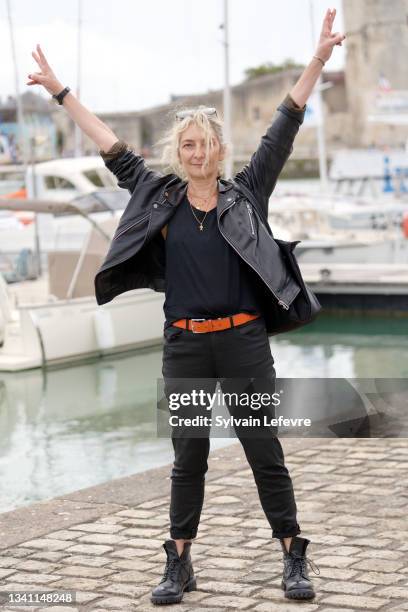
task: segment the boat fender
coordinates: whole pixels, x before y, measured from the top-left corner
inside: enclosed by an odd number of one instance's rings
[[[403,234],[405,238],[408,238],[408,212],[404,212],[403,216],[402,225]]]

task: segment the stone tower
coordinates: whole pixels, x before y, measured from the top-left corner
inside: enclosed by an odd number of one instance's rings
[[[386,145],[388,137],[391,142],[395,142],[395,132],[401,133],[401,141],[408,138],[408,126],[393,126],[368,122],[368,115],[375,113],[375,101],[381,74],[389,81],[393,90],[405,91],[408,100],[408,0],[343,0],[344,20],[344,30],[346,34],[346,57],[345,74],[350,121],[348,138],[350,146]]]

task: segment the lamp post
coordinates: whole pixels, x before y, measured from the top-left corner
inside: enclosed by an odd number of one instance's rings
[[[222,27],[224,34],[224,39],[223,43],[224,49],[224,81],[223,104],[224,126],[224,135],[225,141],[229,146],[229,154],[225,161],[225,175],[227,179],[232,178],[233,168],[233,150],[231,124],[231,95],[229,79],[229,29],[228,6],[228,0],[224,0],[224,18]]]

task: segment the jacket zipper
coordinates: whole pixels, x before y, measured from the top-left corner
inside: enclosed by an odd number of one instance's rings
[[[252,215],[252,211],[251,207],[249,203],[246,204],[249,218],[251,227],[251,234],[254,235],[255,235],[254,227],[253,222]]]
[[[243,257],[241,253],[239,253],[235,246],[231,243],[221,230],[220,227],[220,231],[224,238],[237,253],[254,271],[257,274],[261,277],[263,281],[267,286],[276,299],[278,303],[278,305],[287,310],[289,309],[289,305],[288,305],[276,295],[276,294],[271,288],[269,284],[257,270]],[[220,217],[230,208],[235,204],[235,199],[228,207],[223,210]]]
[[[128,226],[122,229],[113,239],[114,240],[118,239],[118,238],[132,228],[140,223],[141,223],[149,217],[150,213],[145,214],[143,217],[137,220]]]

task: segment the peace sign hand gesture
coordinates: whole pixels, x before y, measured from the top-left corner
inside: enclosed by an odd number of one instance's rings
[[[332,34],[332,28],[336,13],[336,9],[332,10],[328,9],[324,18],[321,33],[316,51],[316,55],[322,59],[325,63],[330,58],[335,45],[342,46],[342,42],[346,37],[345,35],[338,32]]]
[[[25,84],[29,85],[40,84],[52,95],[60,93],[63,88],[62,84],[58,80],[48,63],[43,52],[39,44],[36,44],[37,53],[33,51],[32,55],[42,72],[35,72],[28,75],[29,81]]]

